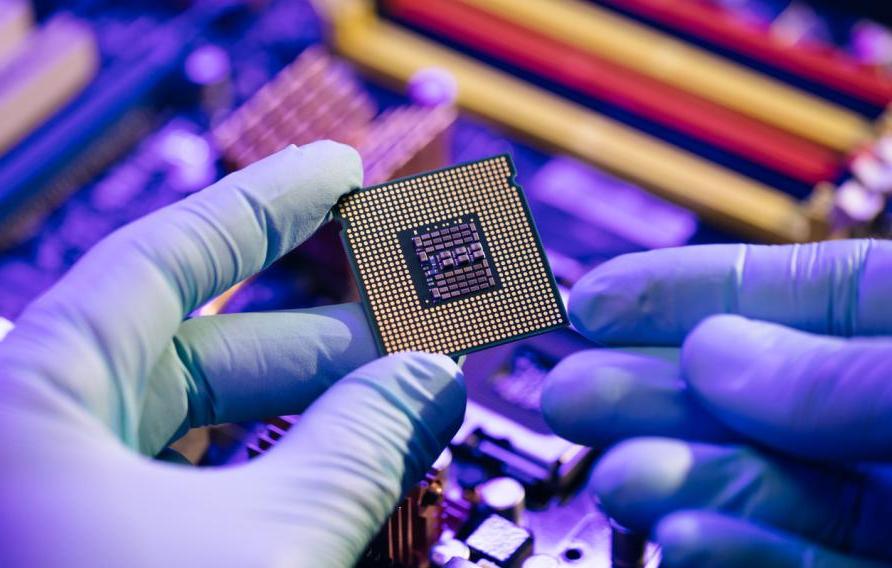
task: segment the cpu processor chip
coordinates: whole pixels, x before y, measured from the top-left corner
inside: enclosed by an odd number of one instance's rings
[[[341,198],[334,211],[342,226],[342,236],[382,353],[418,351],[460,355],[568,325],[567,316],[520,187],[514,183],[514,167],[509,157],[504,155],[357,190]]]

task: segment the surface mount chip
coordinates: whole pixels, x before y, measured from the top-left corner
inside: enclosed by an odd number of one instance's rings
[[[361,189],[342,197],[334,211],[341,223],[343,239],[382,352],[420,351],[459,355],[567,325],[567,317],[521,190],[513,181],[514,169],[510,157],[504,155]]]

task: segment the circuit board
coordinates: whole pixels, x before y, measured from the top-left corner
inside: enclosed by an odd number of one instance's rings
[[[412,350],[459,355],[566,326],[567,316],[521,189],[513,182],[515,171],[509,156],[502,155],[358,190],[345,196],[336,207],[336,216],[343,226],[343,238],[383,354]]]
[[[836,137],[803,143],[816,126],[780,111],[753,117],[752,109],[773,109],[776,97],[752,105],[739,102],[761,88],[706,89],[702,63],[708,55],[711,70],[744,69],[829,102],[858,119],[849,122],[888,133],[882,114],[892,98],[892,23],[888,3],[859,0],[702,0],[697,2],[637,0],[503,2],[376,0],[375,16],[335,31],[308,0],[207,0],[111,2],[107,0],[0,0],[0,58],[18,58],[0,83],[0,107],[9,123],[0,133],[0,238],[0,316],[13,320],[88,250],[113,230],[189,194],[283,146],[327,138],[354,145],[362,155],[369,195],[422,172],[507,154],[513,163],[498,183],[521,200],[517,221],[530,226],[525,253],[541,260],[539,305],[551,305],[590,269],[620,254],[648,249],[740,240],[739,213],[756,204],[750,225],[777,218],[768,234],[785,239],[799,236],[790,217],[764,215],[764,206],[821,221],[828,203],[848,236],[891,234],[892,218],[884,200],[892,156],[892,139],[853,148]],[[368,568],[436,567],[466,557],[475,565],[582,568],[657,565],[660,555],[641,533],[629,535],[610,523],[585,485],[597,452],[555,436],[538,410],[549,369],[573,351],[593,347],[561,323],[566,321],[558,301],[558,321],[440,346],[445,353],[471,352],[463,367],[470,400],[464,423],[448,448],[453,461],[411,489],[359,563]],[[482,207],[436,209],[424,201],[419,214],[388,230],[387,252],[372,256],[399,277],[399,298],[419,314],[457,314],[518,289],[500,228]],[[204,313],[294,309],[371,298],[366,281],[354,286],[359,254],[346,255],[334,223]],[[296,417],[195,429],[176,448],[200,466],[229,466],[275,443]],[[624,50],[590,50],[591,26],[580,36],[551,33],[540,18],[517,18],[518,6],[546,6],[549,11],[584,5],[581,18],[562,18],[563,24],[592,25],[622,20],[626,38],[613,46],[642,45],[641,57],[623,57]],[[414,60],[423,55],[425,68],[454,69],[459,99],[435,105],[413,91]],[[675,40],[674,73],[658,77],[660,50],[642,36],[641,25]],[[515,502],[493,519],[492,488],[513,486]],[[755,183],[786,199],[737,199],[752,193]],[[423,335],[445,327],[435,319],[417,331]],[[409,526],[431,529],[420,541],[405,529]],[[727,86],[728,73],[718,73],[715,84]]]
[[[592,450],[563,440],[549,431],[538,408],[546,374],[563,357],[593,345],[567,329],[528,338],[469,355],[463,366],[469,399],[464,423],[423,483],[407,495],[359,563],[360,568],[410,568],[444,566],[450,558],[481,558],[481,566],[604,568],[611,566],[634,566],[656,568],[661,560],[657,548],[647,543],[644,535],[618,533],[601,510],[594,495],[586,489],[590,465],[597,456]],[[277,443],[300,418],[286,417],[275,419],[249,437],[247,451],[250,456],[261,455]],[[638,548],[633,558],[611,556],[617,538],[623,549]],[[493,507],[501,507],[510,502],[508,509],[498,511],[499,519],[492,519]],[[400,526],[417,526],[407,538]],[[506,501],[506,486],[513,489],[510,500]]]

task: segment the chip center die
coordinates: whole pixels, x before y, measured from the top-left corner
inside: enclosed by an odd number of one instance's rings
[[[401,234],[401,240],[419,297],[425,307],[432,307],[447,302],[465,298],[500,287],[498,278],[476,214],[469,214],[458,218],[406,231]]]

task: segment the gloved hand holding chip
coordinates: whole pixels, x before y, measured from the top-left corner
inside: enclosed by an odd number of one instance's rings
[[[230,176],[207,189],[125,227],[95,247],[54,288],[27,308],[0,346],[0,488],[0,566],[352,566],[405,490],[419,480],[459,427],[466,399],[460,371],[447,356],[409,353],[379,359],[367,321],[357,304],[277,313],[212,316],[183,321],[185,316],[214,296],[265,267],[311,235],[341,195],[361,184],[362,168],[355,150],[332,143],[316,143],[299,148],[291,147]],[[298,425],[268,453],[247,465],[220,470],[197,470],[146,459],[190,427],[305,411]]]
[[[892,338],[892,306],[889,277],[892,272],[892,242],[863,240],[781,247],[722,245],[660,250],[617,258],[592,271],[575,286],[570,299],[570,317],[576,328],[590,339],[616,348],[581,352],[566,359],[553,370],[543,396],[545,417],[558,433],[577,442],[610,449],[597,466],[592,483],[607,512],[629,528],[650,533],[663,548],[665,566],[792,566],[876,566],[892,561],[892,479],[888,465],[892,460]]]

